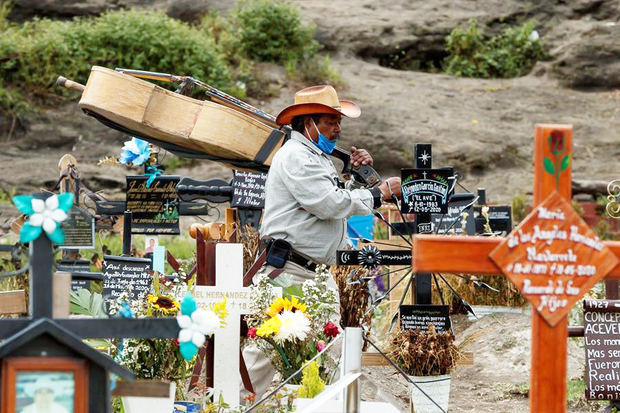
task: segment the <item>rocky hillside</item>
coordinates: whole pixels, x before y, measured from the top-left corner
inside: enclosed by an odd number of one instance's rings
[[[463,178],[462,182],[469,190],[486,186],[490,202],[508,202],[516,192],[530,192],[533,126],[537,123],[566,123],[574,125],[574,178],[608,180],[619,177],[617,163],[620,153],[620,4],[615,0],[590,0],[531,2],[516,0],[448,1],[388,0],[289,0],[301,10],[302,21],[317,24],[316,38],[330,55],[333,66],[339,70],[344,84],[340,95],[358,102],[362,108],[362,118],[344,121],[343,142],[368,148],[374,156],[379,170],[385,177],[412,164],[412,148],[415,143],[432,142],[436,166],[454,166]],[[93,189],[120,188],[124,183],[125,170],[119,167],[95,167],[98,158],[118,154],[123,137],[81,114],[73,102],[30,117],[3,140],[5,148],[0,155],[0,187],[25,190],[55,181],[57,173],[56,163],[63,153],[72,152],[79,159],[82,174]],[[536,29],[551,55],[549,60],[537,63],[529,75],[520,78],[488,80],[453,77],[443,74],[398,69],[417,61],[424,67],[437,66],[445,56],[445,38],[454,27],[465,24],[471,18],[476,18],[486,33],[498,33],[505,23],[520,24],[534,17],[538,23]],[[213,6],[226,14],[232,2],[221,1],[149,0],[80,1],[64,0],[16,0],[12,15],[15,20],[29,19],[34,15],[61,17],[99,13],[105,9],[129,6],[157,7],[176,17],[191,21]],[[270,90],[277,90],[275,98],[267,101],[249,100],[274,114],[291,102],[294,91],[303,85],[288,80],[283,70],[266,64],[260,67]],[[198,178],[230,175],[227,169],[207,161],[179,171]],[[0,118],[0,130],[10,130],[11,119]]]

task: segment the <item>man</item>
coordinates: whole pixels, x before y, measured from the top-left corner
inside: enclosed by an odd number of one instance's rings
[[[355,215],[367,215],[383,201],[400,195],[400,178],[389,178],[377,187],[370,189],[353,189],[350,181],[343,186],[339,183],[338,174],[329,157],[340,136],[342,117],[357,118],[362,111],[354,102],[339,100],[333,86],[311,86],[295,93],[295,103],[281,111],[276,120],[279,125],[291,124],[293,130],[290,138],[275,155],[272,161],[265,188],[266,195],[264,215],[261,226],[262,238],[286,240],[292,247],[291,257],[282,269],[292,283],[297,284],[313,276],[316,264],[335,264],[337,250],[345,247],[346,229],[346,218]],[[351,158],[354,166],[373,164],[373,159],[366,150],[351,147]]]
[[[344,185],[339,182],[338,174],[329,156],[332,152],[340,136],[342,117],[355,118],[360,116],[361,110],[355,103],[339,99],[334,88],[330,86],[311,86],[295,93],[295,103],[281,111],[276,120],[279,125],[291,125],[293,130],[290,138],[275,155],[271,164],[265,187],[265,206],[261,229],[261,236],[268,251],[267,262],[257,274],[268,274],[275,284],[285,287],[302,284],[306,280],[313,278],[317,264],[336,264],[336,251],[346,246],[346,218],[355,215],[367,215],[383,201],[400,195],[400,178],[389,178],[373,189],[354,188],[350,182]],[[260,395],[270,383],[274,372],[267,359],[252,348],[245,348],[244,357],[255,389]],[[351,147],[351,159],[354,166],[373,164],[373,159],[366,150]],[[337,291],[336,283],[330,278],[331,287]]]

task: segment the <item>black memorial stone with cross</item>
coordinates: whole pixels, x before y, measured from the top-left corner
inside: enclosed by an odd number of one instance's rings
[[[176,319],[154,319],[150,318],[136,319],[94,319],[52,318],[53,301],[52,295],[54,256],[51,242],[44,232],[39,237],[30,243],[29,256],[30,277],[29,292],[30,318],[0,319],[0,350],[1,374],[5,379],[13,361],[26,358],[41,361],[42,366],[46,360],[52,360],[61,358],[82,361],[86,363],[88,371],[87,398],[87,411],[91,413],[108,413],[110,409],[110,384],[109,373],[113,373],[124,379],[134,379],[133,374],[114,362],[111,358],[97,351],[81,340],[87,338],[174,338],[178,336],[179,329]],[[3,379],[3,397],[16,397],[4,388],[12,384]],[[2,406],[9,402],[2,400]]]

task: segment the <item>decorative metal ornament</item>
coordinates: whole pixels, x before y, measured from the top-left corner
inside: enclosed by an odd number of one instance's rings
[[[607,197],[608,202],[606,206],[606,211],[609,216],[613,218],[620,219],[620,179],[610,181],[607,187],[608,193],[609,194]]]
[[[381,257],[382,255],[380,250],[375,246],[365,246],[359,253],[358,257],[360,265],[366,268],[375,268],[381,264]]]

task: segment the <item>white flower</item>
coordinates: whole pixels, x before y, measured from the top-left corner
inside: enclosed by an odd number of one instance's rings
[[[533,30],[528,37],[529,40],[532,41],[537,41],[539,39],[539,35],[537,31],[535,30]]]
[[[58,208],[59,204],[57,195],[52,195],[44,201],[40,199],[33,199],[31,205],[34,212],[29,219],[29,224],[32,226],[38,227],[42,226],[43,230],[49,234],[53,233],[56,229],[58,224],[67,218],[66,212]]]
[[[303,312],[299,311],[291,312],[293,311],[284,311],[278,315],[281,323],[278,333],[274,337],[277,342],[291,341],[298,339],[303,342],[310,330],[310,321]]]
[[[201,347],[205,341],[205,336],[209,336],[213,334],[217,328],[221,326],[221,321],[217,314],[211,310],[197,309],[190,316],[182,315],[177,316],[177,321],[180,328],[178,338],[179,342],[191,342],[198,347]]]

